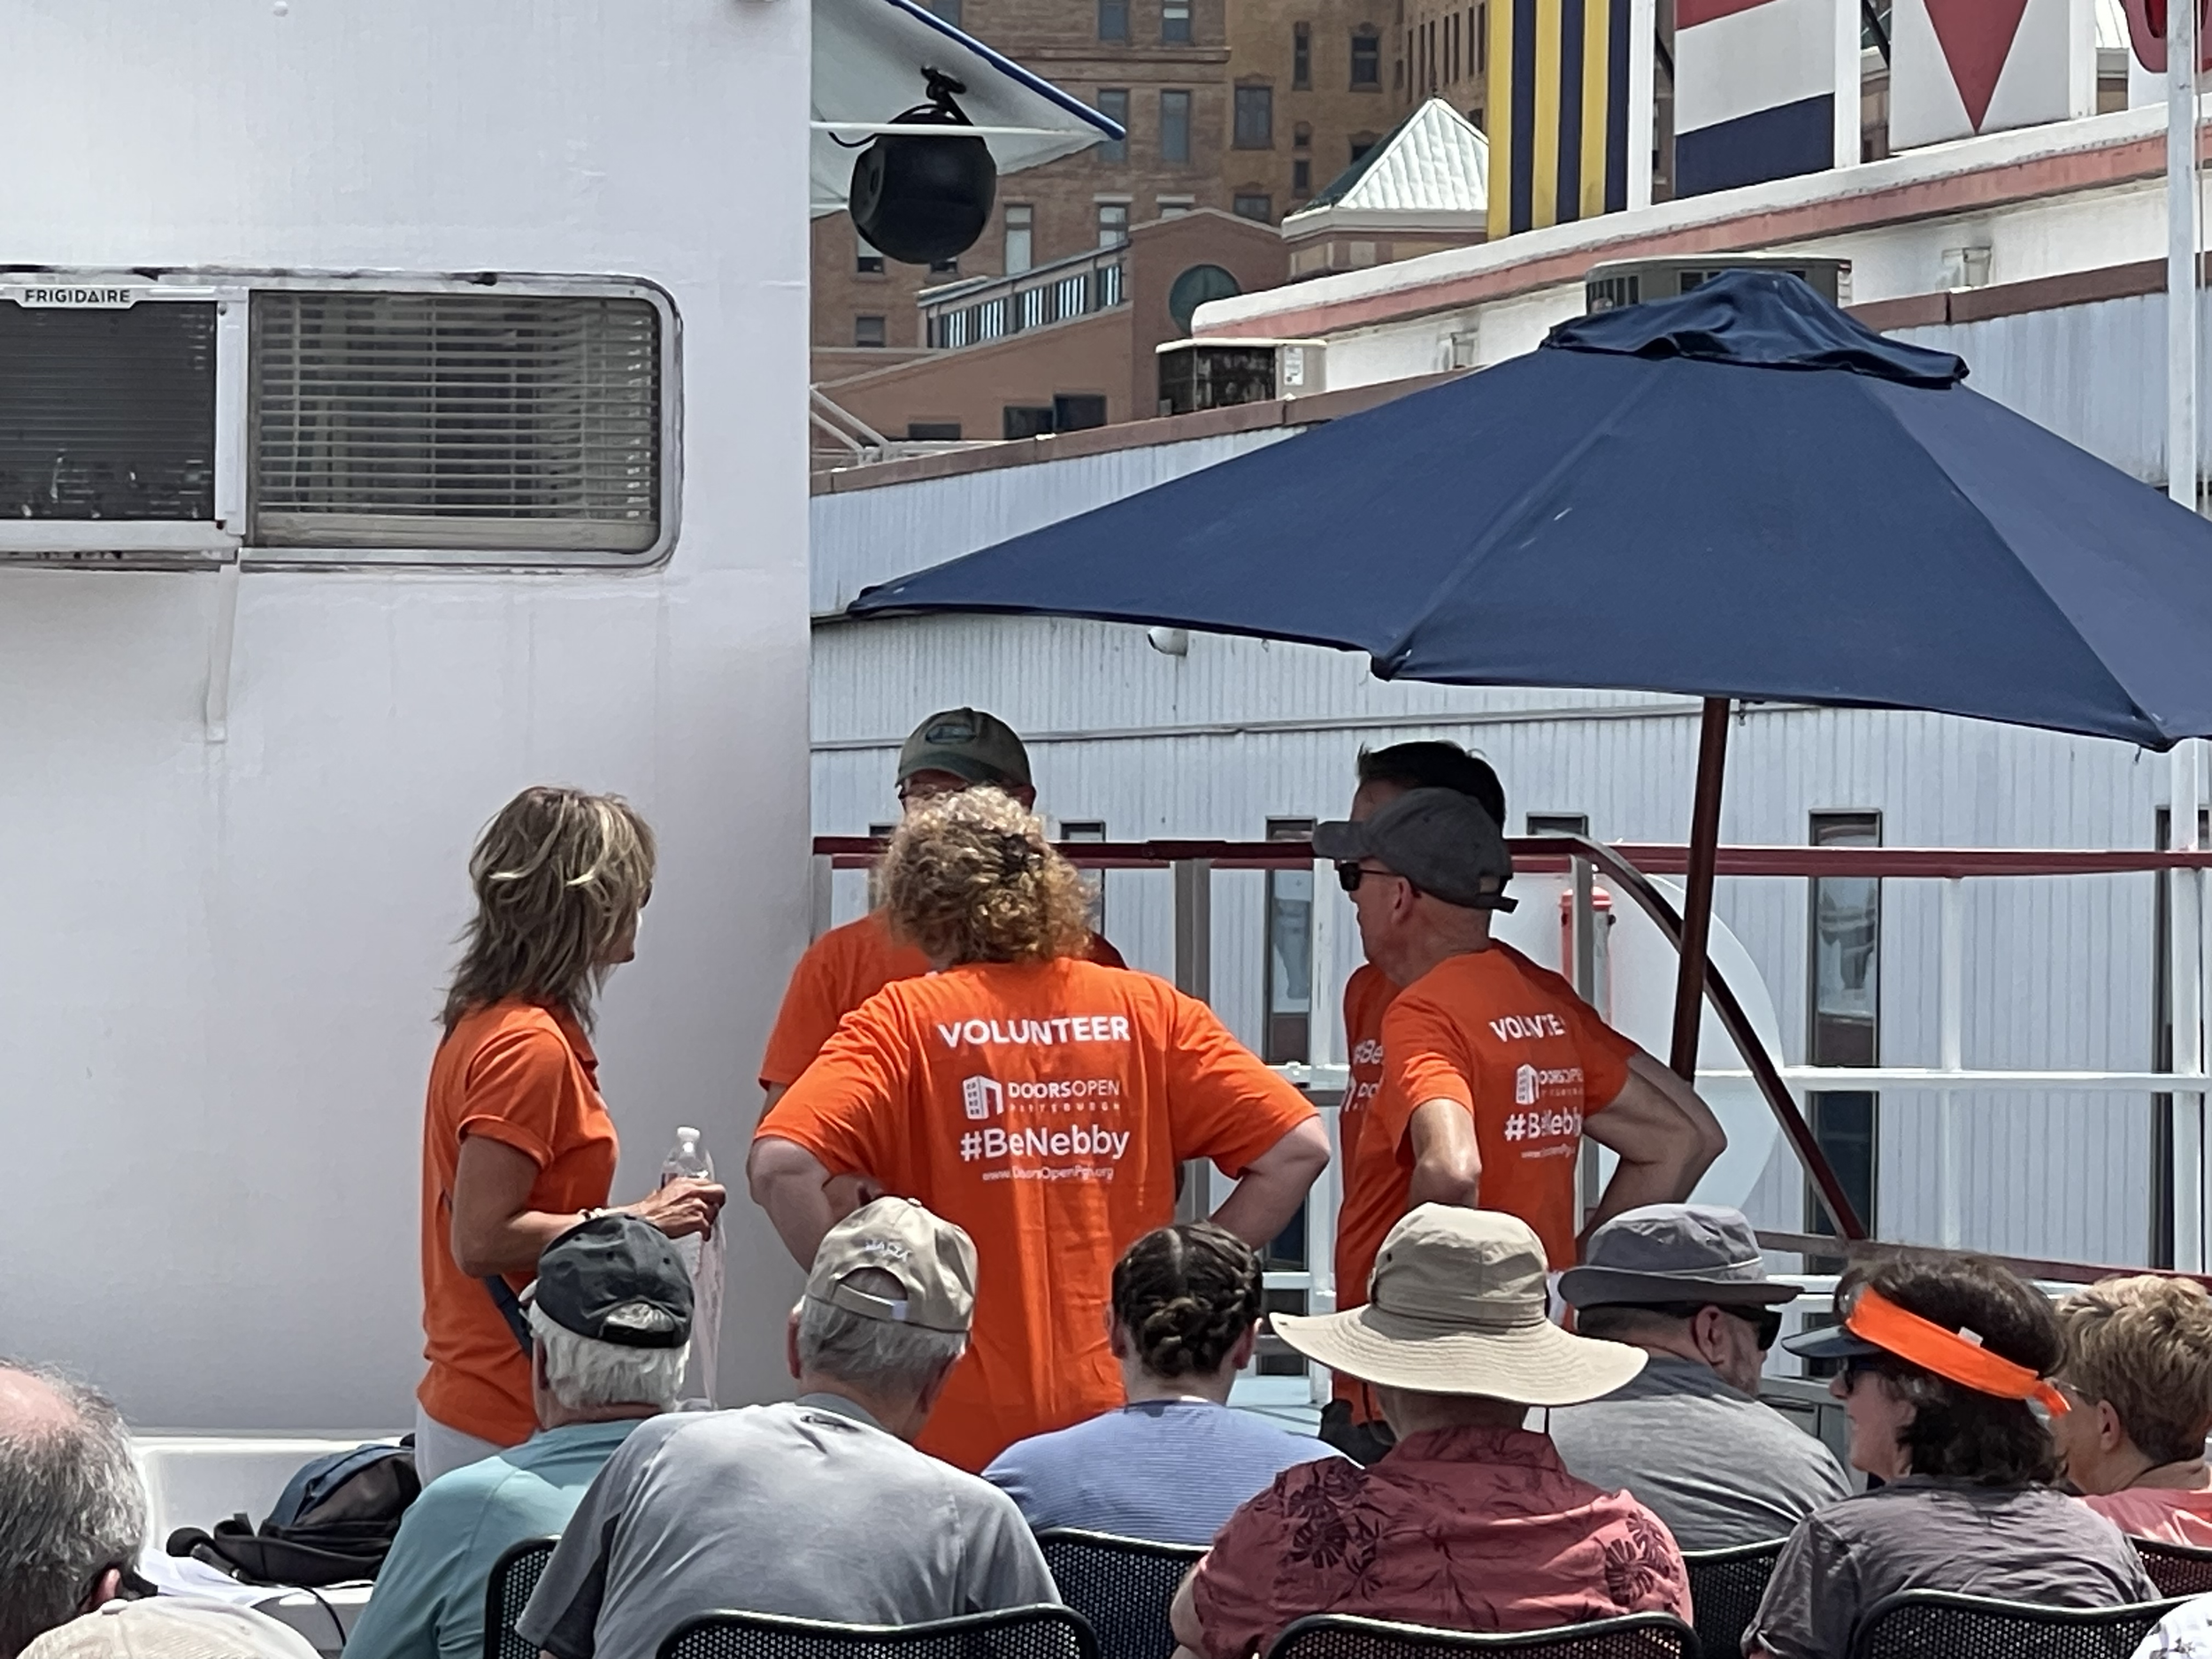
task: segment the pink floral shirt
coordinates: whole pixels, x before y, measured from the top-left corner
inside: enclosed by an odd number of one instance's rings
[[[1338,1612],[1471,1632],[1527,1632],[1647,1610],[1692,1616],[1686,1569],[1672,1536],[1660,1520],[1626,1494],[1607,1494],[1568,1474],[1546,1435],[1518,1430],[1462,1428],[1413,1434],[1371,1468],[1337,1459],[1293,1467],[1229,1520],[1198,1569],[1193,1593],[1207,1659],[1240,1659],[1263,1649],[1286,1624],[1309,1613]]]

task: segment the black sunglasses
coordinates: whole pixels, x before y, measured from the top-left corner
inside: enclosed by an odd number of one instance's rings
[[[1386,877],[1396,879],[1408,879],[1394,872],[1367,869],[1355,861],[1339,861],[1334,866],[1340,888],[1348,894],[1356,893],[1360,887],[1364,878],[1371,875]]]

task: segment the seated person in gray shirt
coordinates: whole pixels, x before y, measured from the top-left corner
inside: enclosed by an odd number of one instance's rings
[[[1207,1221],[1162,1227],[1140,1238],[1118,1261],[1112,1274],[1109,1340],[1122,1371],[1126,1405],[1068,1428],[1017,1441],[984,1470],[984,1477],[1010,1495],[1033,1528],[1073,1527],[1166,1543],[1205,1545],[1240,1505],[1268,1488],[1286,1467],[1339,1455],[1320,1441],[1226,1405],[1236,1374],[1251,1358],[1263,1303],[1261,1265],[1254,1251],[1238,1237]]]
[[[564,1659],[651,1655],[674,1630],[702,1613],[733,1609],[864,1624],[898,1625],[1059,1600],[1037,1543],[1012,1502],[991,1485],[911,1448],[964,1348],[973,1310],[976,1256],[968,1234],[908,1199],[884,1197],[861,1208],[825,1237],[787,1332],[788,1359],[801,1393],[793,1402],[657,1417],[635,1428],[584,1495],[516,1629],[532,1647]]]
[[[1846,1368],[1830,1385],[1850,1420],[1850,1463],[1887,1484],[1817,1511],[1792,1532],[1743,1643],[1749,1659],[1843,1659],[1856,1624],[1875,1602],[1898,1591],[1924,1588],[2063,1607],[2096,1608],[2154,1601],[2158,1594],[2131,1547],[2110,1522],[2055,1488],[2060,1463],[2052,1436],[2028,1402],[2061,1415],[2069,1405],[2047,1379],[2062,1356],[2057,1318],[2047,1297],[1999,1265],[1977,1257],[1897,1257],[1847,1273],[1836,1294],[1840,1325],[1790,1339],[1784,1346],[1809,1357],[1842,1358]]]
[[[1663,1204],[1629,1209],[1593,1233],[1581,1264],[1562,1274],[1559,1293],[1575,1310],[1575,1328],[1582,1334],[1640,1348],[1650,1356],[1642,1372],[1609,1396],[1550,1413],[1549,1433],[1569,1471],[1604,1489],[1625,1489],[1664,1520],[1683,1551],[1706,1550],[1781,1539],[1809,1513],[1849,1495],[1847,1480],[1827,1447],[1756,1398],[1764,1355],[1779,1333],[1779,1307],[1801,1293],[1768,1280],[1755,1233],[1740,1211],[1715,1206]]]

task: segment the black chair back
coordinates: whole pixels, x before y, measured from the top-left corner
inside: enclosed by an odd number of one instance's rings
[[[856,1625],[745,1612],[716,1612],[687,1621],[661,1643],[656,1659],[1099,1659],[1091,1629],[1079,1615],[1061,1606],[1036,1606],[904,1626]]]
[[[1741,1648],[1741,1639],[1756,1611],[1786,1540],[1778,1539],[1770,1541],[1684,1554],[1693,1604],[1694,1625],[1706,1659],[1737,1659]]]
[[[1319,1615],[1301,1618],[1284,1629],[1268,1650],[1268,1659],[1448,1659],[1454,1655],[1529,1655],[1531,1659],[1700,1659],[1699,1640],[1690,1627],[1669,1615],[1648,1612],[1532,1632],[1471,1633],[1340,1615]]]
[[[1164,1544],[1070,1528],[1042,1532],[1037,1539],[1063,1601],[1089,1622],[1102,1659],[1169,1659],[1176,1646],[1169,1624],[1169,1610],[1182,1579],[1205,1553],[1204,1547]]]
[[[515,1634],[514,1624],[523,1612],[558,1540],[552,1537],[519,1541],[504,1552],[493,1566],[488,1583],[484,1623],[483,1659],[536,1659],[536,1647]]]
[[[2131,1540],[2150,1578],[2165,1597],[2181,1597],[2212,1593],[2212,1549],[2132,1537]]]
[[[1861,1616],[1851,1636],[1848,1659],[2128,1659],[2165,1612],[2180,1604],[2178,1600],[2097,1609],[2055,1608],[1930,1590],[1911,1590],[1884,1597]]]

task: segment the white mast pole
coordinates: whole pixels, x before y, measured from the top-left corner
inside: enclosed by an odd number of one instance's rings
[[[2168,248],[2167,455],[2170,498],[2193,512],[2198,510],[2198,265],[2200,204],[2197,188],[2198,0],[2168,0]],[[2199,1019],[2202,882],[2193,872],[2176,870],[2169,879],[2174,1070],[2201,1070],[2205,1054]],[[2199,1268],[2206,1257],[2203,1095],[2179,1093],[2174,1097],[2173,1155],[2176,1264]],[[2171,847],[2195,848],[2200,786],[2194,743],[2177,744],[2170,756]]]
[[[2195,0],[2170,0],[2167,49],[2169,123],[2167,150],[2169,234],[2168,265],[2168,462],[2170,497],[2194,511],[2197,505],[2198,450],[2197,387],[2198,314],[2195,296],[2199,239],[2199,204],[2196,187],[2198,34]]]

